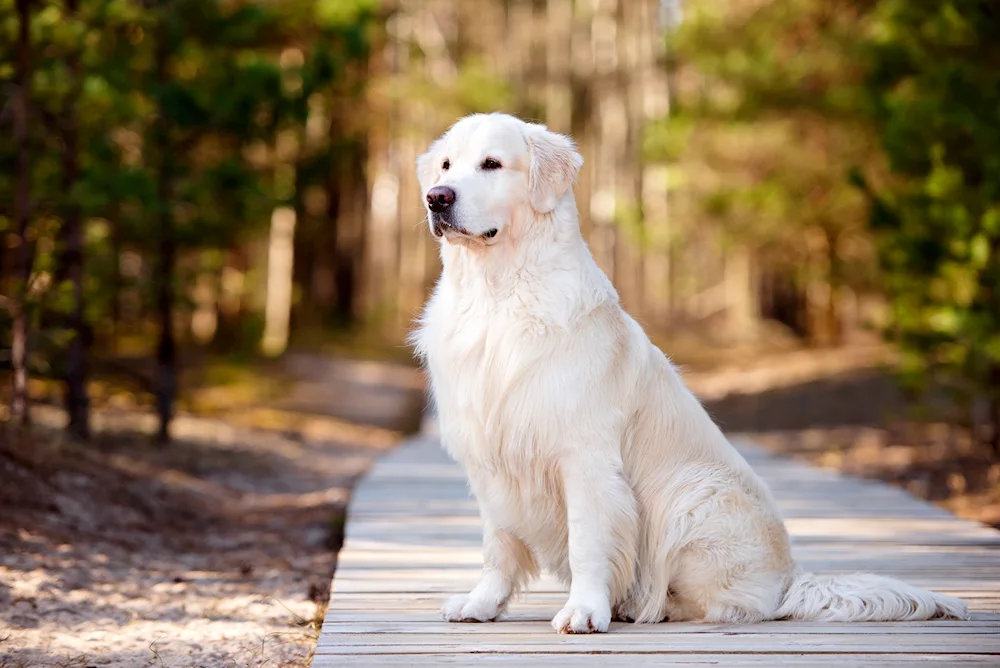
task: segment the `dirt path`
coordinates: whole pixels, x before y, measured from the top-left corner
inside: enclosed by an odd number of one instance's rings
[[[163,449],[148,440],[150,417],[127,413],[100,414],[101,435],[85,447],[68,441],[59,430],[40,426],[14,439],[6,432],[0,445],[0,660],[1,667],[58,666],[267,667],[308,665],[326,603],[342,530],[342,517],[354,480],[378,454],[393,446],[403,434],[382,428],[360,427],[325,417],[286,416],[280,430],[251,429],[223,421],[185,417],[175,423],[176,442]],[[39,422],[55,422],[61,418],[54,410],[37,410]]]

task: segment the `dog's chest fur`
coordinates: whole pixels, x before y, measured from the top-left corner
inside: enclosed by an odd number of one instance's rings
[[[559,442],[553,415],[560,413],[561,393],[551,382],[561,376],[553,367],[561,356],[555,350],[566,343],[553,324],[540,319],[524,298],[499,299],[460,295],[440,285],[424,314],[416,342],[429,371],[444,446],[465,469],[473,489],[490,521],[522,539],[532,548],[540,562],[557,573],[566,572],[566,515],[555,453],[546,449]]]

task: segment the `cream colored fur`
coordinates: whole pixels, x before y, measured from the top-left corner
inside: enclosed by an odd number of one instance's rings
[[[621,307],[615,289],[594,261],[580,233],[572,185],[582,161],[569,139],[506,115],[474,115],[457,122],[417,163],[423,192],[435,185],[448,185],[457,193],[450,219],[463,231],[447,230],[439,246],[444,269],[412,340],[429,373],[444,446],[464,468],[484,519],[484,571],[475,589],[446,603],[442,613],[448,621],[496,620],[512,595],[543,568],[555,573],[569,588],[568,601],[551,623],[558,632],[606,631],[613,616],[643,622],[691,620],[740,623],[787,618],[810,620],[916,620],[967,614],[963,602],[875,575],[817,576],[800,572],[791,558],[787,533],[768,489],[729,442],[681,380],[671,363]],[[486,156],[500,161],[501,169],[482,169]],[[496,228],[494,238],[480,236]]]

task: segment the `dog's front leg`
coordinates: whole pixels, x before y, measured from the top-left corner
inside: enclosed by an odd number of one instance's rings
[[[580,457],[575,455],[563,461],[562,470],[568,525],[568,555],[571,574],[570,594],[567,603],[551,622],[559,633],[578,633],[607,632],[611,619],[611,597],[622,594],[631,581],[634,565],[634,549],[638,525],[634,497],[622,476],[620,461],[603,460],[599,457]]]
[[[469,594],[457,595],[448,600],[443,607],[442,614],[445,620],[455,622],[483,622],[495,620],[504,610],[511,595],[530,578],[537,575],[537,567],[530,550],[520,539],[505,531],[498,529],[484,516],[484,534],[483,538],[484,568],[478,584]]]

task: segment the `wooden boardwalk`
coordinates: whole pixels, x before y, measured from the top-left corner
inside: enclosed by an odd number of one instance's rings
[[[557,635],[548,624],[566,598],[559,584],[545,577],[509,607],[508,615],[495,624],[450,624],[441,620],[438,609],[448,595],[467,592],[475,583],[481,567],[479,520],[460,469],[451,463],[431,436],[408,443],[379,461],[355,490],[331,598],[314,661],[315,667],[460,665],[640,667],[649,666],[836,666],[840,668],[900,666],[923,660],[940,666],[973,665],[1000,667],[1000,532],[966,521],[882,483],[853,479],[769,454],[748,443],[737,446],[773,489],[792,533],[796,557],[806,569],[821,572],[867,571],[898,576],[912,583],[965,598],[973,611],[972,621],[880,624],[850,624],[779,622],[739,626],[675,623],[640,625],[613,623],[609,634],[585,636]]]

